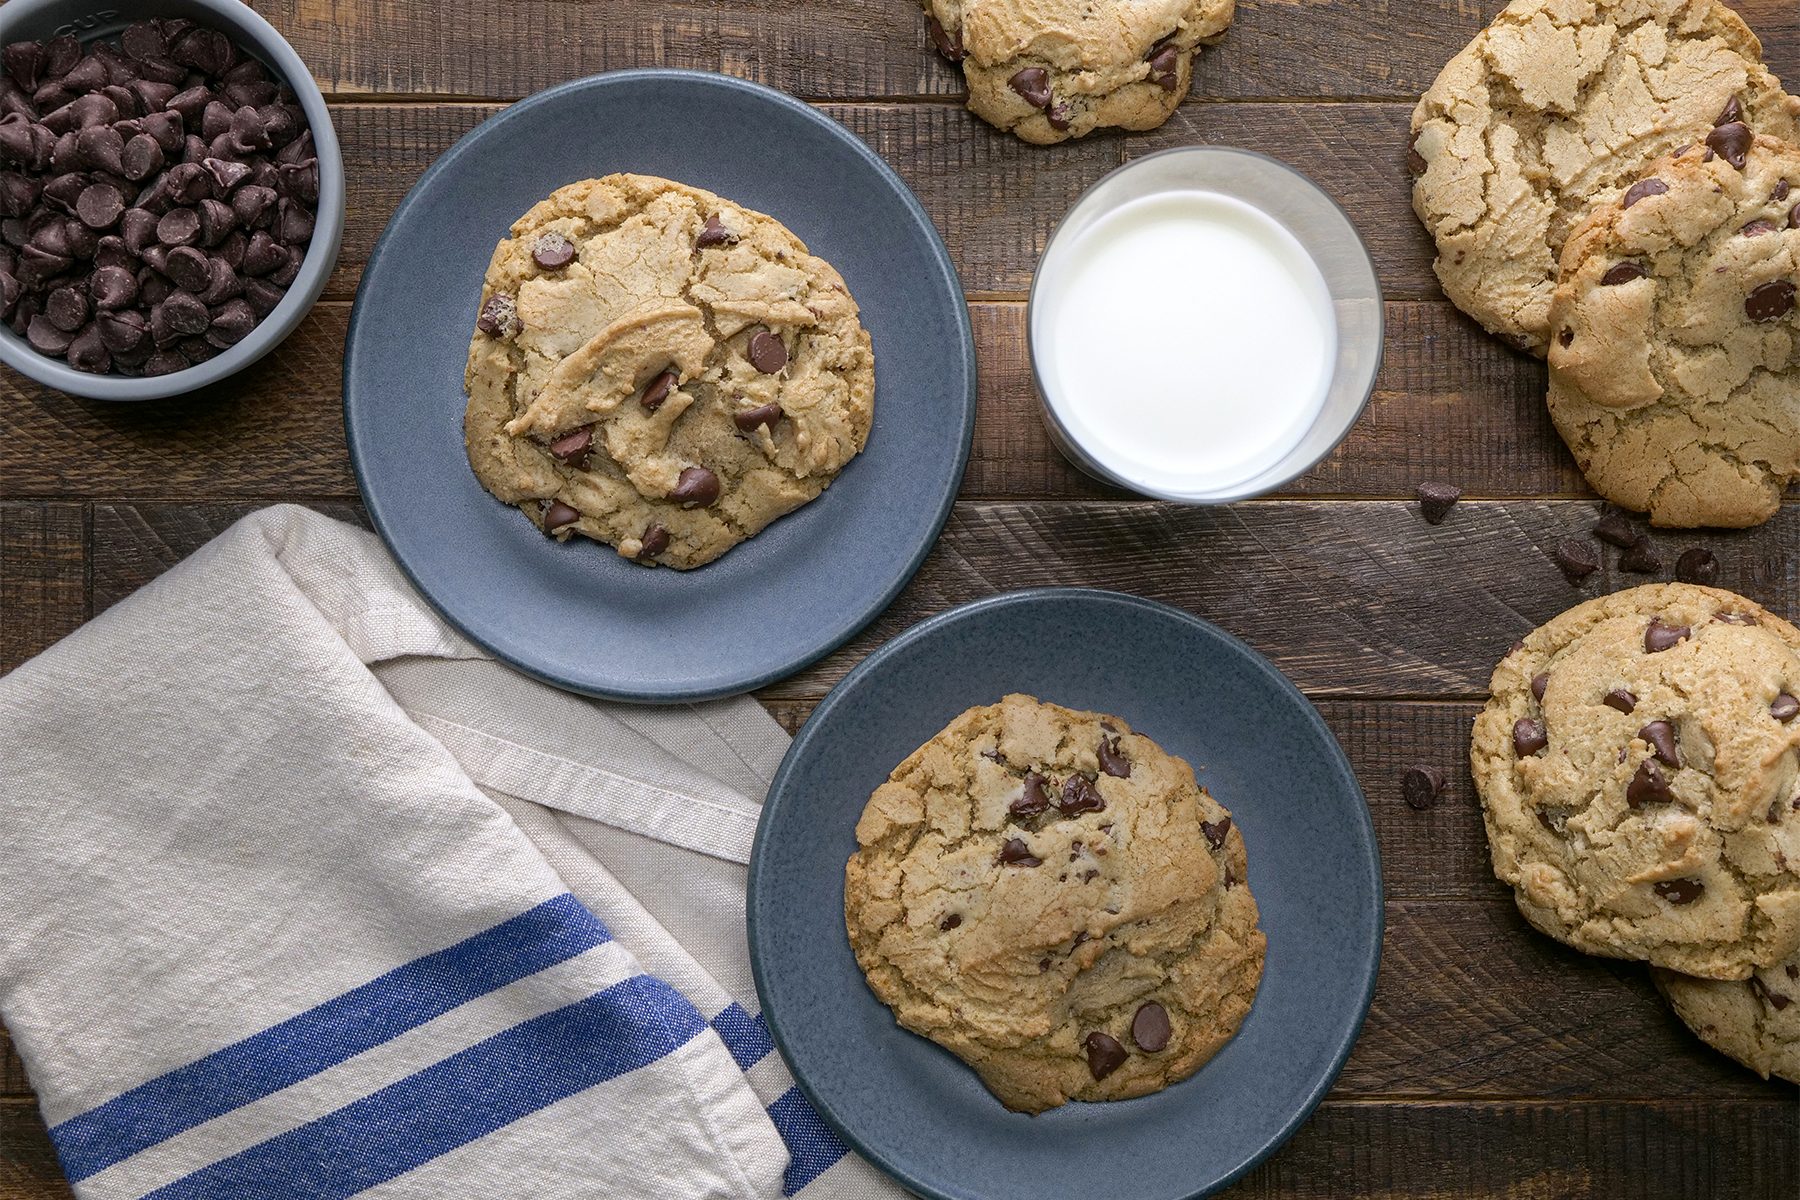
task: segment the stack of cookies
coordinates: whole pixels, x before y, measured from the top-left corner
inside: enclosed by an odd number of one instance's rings
[[[1800,316],[1795,306],[1800,250],[1800,108],[1761,63],[1762,46],[1742,20],[1716,0],[1515,0],[1442,73],[1414,112],[1411,153],[1415,208],[1438,244],[1437,273],[1450,299],[1510,345],[1549,358],[1551,415],[1592,486],[1606,498],[1668,527],[1748,527],[1773,517],[1787,484],[1800,475],[1800,408],[1792,400],[1800,369]]]
[[[1497,877],[1514,889],[1520,911],[1537,929],[1590,954],[1647,961],[1677,1014],[1707,1042],[1760,1073],[1800,1082],[1800,697],[1800,630],[1739,595],[1716,589],[1670,583],[1637,588],[1582,603],[1529,635],[1496,667],[1491,700],[1476,722],[1470,754]]]

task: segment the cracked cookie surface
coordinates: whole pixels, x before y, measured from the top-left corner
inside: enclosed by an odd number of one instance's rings
[[[1036,1113],[1071,1100],[1113,1100],[1148,1094],[1191,1075],[1233,1036],[1252,1006],[1266,947],[1246,878],[1244,843],[1228,812],[1198,785],[1188,764],[1113,718],[1010,695],[997,704],[968,710],[908,758],[871,797],[855,828],[859,849],[846,866],[846,921],[850,942],[872,989],[904,1027],[939,1043],[968,1062],[1008,1108]]]
[[[1188,92],[1199,53],[1222,36],[1234,16],[1235,0],[924,0],[930,39],[941,55],[963,66],[971,110],[990,123],[1034,144],[1052,144],[1106,127],[1144,131],[1164,124]]]
[[[1548,347],[1549,311],[1563,241],[1594,204],[1610,202],[1635,180],[1649,162],[1703,138],[1735,97],[1752,127],[1781,138],[1800,135],[1800,105],[1782,91],[1778,80],[1761,65],[1761,44],[1738,16],[1716,0],[1515,0],[1446,67],[1418,104],[1412,120],[1415,211],[1437,242],[1436,274],[1452,302],[1511,344],[1542,356]]]
[[[1597,209],[1569,240],[1552,311],[1550,413],[1591,485],[1610,501],[1649,514],[1654,525],[1677,527],[1754,525],[1776,515],[1786,486],[1800,474],[1800,409],[1793,400],[1800,383],[1800,313],[1795,312],[1796,280],[1800,280],[1800,147],[1751,134],[1743,123],[1728,123],[1679,156],[1659,160],[1620,200]]]
[[[1678,1016],[1706,1043],[1767,1078],[1773,1076],[1800,1084],[1800,952],[1783,962],[1757,971],[1746,981],[1707,980],[1660,970],[1653,972],[1655,982]]]
[[[1494,670],[1491,700],[1475,723],[1470,754],[1497,877],[1514,889],[1520,911],[1536,928],[1589,954],[1636,959],[1699,977],[1739,980],[1800,950],[1800,720],[1800,631],[1747,599],[1725,591],[1679,584],[1638,587],[1582,603],[1533,632]]]
[[[487,273],[466,372],[465,440],[471,464],[484,486],[561,541],[578,534],[610,544],[628,559],[686,569],[703,565],[820,494],[866,443],[873,417],[874,379],[871,343],[843,279],[778,221],[702,190],[651,176],[615,175],[564,186],[524,215],[497,247]]]

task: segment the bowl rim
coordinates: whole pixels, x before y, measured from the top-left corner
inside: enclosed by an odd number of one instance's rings
[[[324,96],[305,61],[277,29],[241,0],[184,0],[187,5],[230,17],[248,36],[250,46],[294,92],[307,117],[319,163],[320,195],[315,214],[315,228],[297,277],[275,309],[239,343],[214,358],[167,375],[134,378],[111,373],[100,375],[84,372],[42,354],[4,324],[0,324],[0,361],[38,384],[84,399],[114,402],[141,402],[188,394],[228,378],[265,357],[292,333],[314,306],[333,273],[342,244],[347,192],[341,149]],[[69,0],[12,0],[0,6],[0,45],[29,35],[28,28],[66,5]],[[112,34],[86,31],[79,35],[84,43]]]
[[[1040,252],[1027,296],[1026,349],[1039,411],[1053,444],[1077,469],[1102,483],[1148,498],[1196,507],[1214,507],[1275,493],[1311,471],[1335,453],[1360,422],[1372,400],[1386,355],[1386,294],[1366,238],[1338,199],[1299,169],[1273,155],[1237,146],[1205,144],[1172,147],[1133,158],[1106,172],[1075,199],[1051,229]],[[1038,308],[1038,290],[1042,269],[1072,217],[1105,185],[1145,164],[1174,156],[1243,158],[1286,175],[1307,191],[1324,200],[1339,215],[1366,269],[1374,300],[1373,357],[1357,408],[1340,433],[1314,457],[1278,478],[1256,486],[1249,486],[1256,478],[1203,494],[1182,493],[1148,486],[1122,477],[1072,436],[1050,400],[1033,317]]]

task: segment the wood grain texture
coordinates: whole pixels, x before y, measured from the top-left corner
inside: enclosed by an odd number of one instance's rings
[[[0,674],[5,673],[81,624],[88,617],[87,584],[86,519],[82,505],[62,503],[0,503]]]

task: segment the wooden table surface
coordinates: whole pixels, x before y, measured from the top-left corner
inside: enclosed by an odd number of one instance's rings
[[[1566,585],[1545,550],[1591,524],[1598,507],[1545,417],[1543,367],[1492,342],[1444,300],[1432,276],[1429,243],[1410,212],[1404,156],[1410,107],[1444,62],[1493,15],[1501,0],[1243,0],[1226,42],[1203,59],[1192,95],[1162,130],[1034,149],[989,129],[960,106],[961,77],[931,54],[912,0],[254,0],[312,67],[333,102],[352,194],[344,249],[324,301],[274,356],[210,394],[136,408],[79,402],[0,371],[0,671],[7,671],[167,568],[247,511],[285,500],[360,519],[340,418],[340,357],[360,268],[397,201],[436,155],[501,105],[553,83],[602,70],[664,64],[755,78],[817,104],[879,150],[920,196],[950,246],[968,296],[981,359],[980,417],[962,495],[939,545],[891,610],[839,654],[759,695],[790,728],[867,651],[925,616],[979,596],[1024,586],[1097,585],[1131,591],[1205,615],[1266,653],[1315,700],[1354,762],[1373,812],[1385,866],[1387,935],[1381,983],[1361,1039],[1329,1099],[1291,1142],[1229,1194],[1245,1197],[1791,1198],[1800,1196],[1800,1106],[1794,1088],[1764,1082],[1702,1046],[1664,1009],[1640,966],[1583,957],[1531,932],[1492,876],[1466,761],[1467,732],[1494,661],[1516,637],[1583,597],[1645,581],[1608,563],[1582,590]],[[1388,357],[1369,411],[1339,453],[1277,497],[1209,511],[1142,502],[1087,481],[1058,458],[1038,423],[1024,352],[1024,294],[1048,229],[1081,191],[1121,161],[1173,145],[1227,143],[1270,152],[1309,173],[1344,204],[1373,249],[1388,299]],[[1716,549],[1724,583],[1792,616],[1800,612],[1800,507],[1754,532],[1658,538],[1668,564],[1688,544]],[[23,1067],[7,1043],[0,1064],[0,1200],[67,1196]],[[1793,0],[1739,0],[1776,71],[1800,83],[1800,6]],[[1400,801],[1400,773],[1414,763],[1440,766],[1452,782],[1437,809],[1416,812]],[[1468,496],[1440,528],[1424,524],[1409,496],[1423,479],[1457,482]]]

